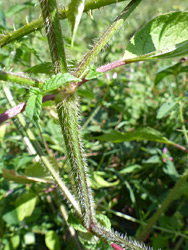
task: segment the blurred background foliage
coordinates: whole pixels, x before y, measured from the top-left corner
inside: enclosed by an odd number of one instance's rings
[[[132,131],[138,128],[149,126],[159,131],[164,136],[178,144],[186,147],[186,142],[183,134],[178,105],[164,117],[157,116],[160,108],[164,103],[177,102],[178,97],[183,97],[183,111],[185,127],[188,121],[187,100],[187,81],[188,74],[180,69],[188,66],[186,59],[177,58],[170,60],[136,63],[121,67],[105,74],[98,79],[90,81],[81,86],[78,92],[80,99],[82,120],[81,121],[86,156],[91,176],[91,182],[94,193],[98,211],[108,216],[114,229],[133,237],[141,230],[141,224],[153,214],[164,199],[179,177],[187,169],[188,159],[186,153],[177,148],[154,142],[138,141],[115,143],[109,140],[101,141],[95,138],[113,130],[124,132]],[[0,134],[0,249],[8,250],[17,249],[79,249],[75,241],[71,241],[67,226],[59,211],[60,203],[67,205],[53,185],[34,183],[27,184],[8,181],[9,177],[4,169],[13,170],[20,174],[37,173],[39,177],[49,176],[32,161],[34,157],[29,155],[19,132],[20,128],[15,126],[16,118],[1,125]],[[11,72],[25,72],[24,75],[44,80],[52,73],[47,41],[43,30],[24,37],[16,42],[1,48],[0,53],[0,70],[6,69],[11,54],[13,59],[10,65]],[[155,250],[159,248],[163,249],[188,250],[188,230],[187,225],[188,209],[188,185],[184,184],[166,213],[161,215],[157,227],[145,239],[146,244],[152,245]],[[171,11],[188,10],[188,2],[184,0],[173,0],[169,1],[157,0],[144,0],[124,25],[95,60],[96,67],[117,60],[122,57],[128,41],[135,32],[146,22],[157,15]],[[70,25],[67,20],[61,21],[65,39],[67,55],[70,69],[76,65],[82,57],[91,47],[95,40],[122,9],[125,3],[119,3],[84,14],[76,36],[74,49],[70,49],[71,37]],[[38,0],[22,1],[0,0],[0,30],[2,34],[13,31],[13,25],[17,29],[25,24],[25,16],[30,23],[41,15]],[[61,173],[65,180],[68,172],[62,144],[62,139],[53,103],[46,103],[43,108],[40,121],[42,134],[48,146],[46,150],[55,156],[59,163]],[[9,83],[10,88],[17,103],[26,100],[28,89]],[[1,90],[0,97],[0,109],[1,113],[9,108],[6,98]],[[37,129],[27,119],[27,126],[32,129],[42,146],[45,147]],[[169,74],[169,67],[177,63],[181,66],[178,72]],[[59,1],[59,7],[63,8],[69,1]],[[159,75],[163,69],[163,76]],[[104,246],[98,249],[107,249]]]

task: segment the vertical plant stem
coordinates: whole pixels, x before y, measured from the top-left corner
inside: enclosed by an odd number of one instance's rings
[[[124,9],[120,14],[113,22],[104,32],[103,34],[98,40],[91,50],[85,55],[83,59],[78,66],[74,74],[75,74],[76,77],[82,77],[84,72],[93,60],[104,47],[112,37],[115,33],[121,26],[123,23],[129,16],[134,10],[142,0],[132,0]]]
[[[64,73],[67,72],[67,68],[65,52],[64,46],[61,29],[59,19],[59,15],[57,7],[56,0],[39,0],[45,25],[46,32],[52,60],[53,66],[56,74],[60,72]]]
[[[146,225],[140,232],[136,238],[136,239],[140,241],[144,239],[149,232],[150,234],[150,232],[152,228],[156,223],[160,217],[166,210],[172,202],[176,196],[180,188],[186,181],[188,177],[188,172],[185,172],[178,180],[172,190],[171,190],[166,198],[160,206],[156,212],[149,220]]]
[[[83,156],[83,148],[81,140],[80,129],[78,122],[78,110],[76,98],[75,94],[67,94],[62,92],[57,95],[56,100],[57,109],[59,117],[65,144],[66,150],[66,154],[71,167],[71,173],[73,176],[75,185],[75,189],[76,197],[78,196],[81,209],[83,216],[82,220],[86,228],[89,230],[95,221],[95,214],[92,194],[89,186],[88,179],[87,168],[86,163]]]
[[[76,193],[76,197],[78,197],[82,215],[82,221],[88,230],[90,229],[95,220],[95,214],[92,202],[93,200],[90,187],[89,188],[87,173],[87,168],[83,157],[82,146],[79,130],[77,110],[77,105],[75,94],[67,94],[65,90],[57,95],[56,99],[56,103],[58,114],[59,119],[65,144],[67,158],[68,158],[74,180],[74,192]],[[64,73],[68,69],[57,66],[58,57],[60,57],[61,52],[61,48],[59,45],[59,36],[61,36],[61,29],[59,23],[57,12],[57,8],[55,6],[55,0],[40,0],[41,8],[43,15],[49,46],[51,52],[52,62],[55,69],[56,74],[61,72]],[[54,58],[54,52],[56,56]],[[55,30],[57,27],[58,31]]]

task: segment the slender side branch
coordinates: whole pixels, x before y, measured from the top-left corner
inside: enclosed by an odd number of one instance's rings
[[[92,233],[93,232],[98,236],[104,239],[107,239],[113,242],[112,245],[117,247],[114,249],[121,250],[120,246],[116,244],[120,244],[125,248],[123,249],[140,250],[152,250],[152,248],[149,248],[145,246],[145,245],[134,240],[128,239],[128,237],[122,237],[119,233],[110,231],[108,231],[105,229],[97,225],[94,225],[92,229]]]
[[[2,38],[0,40],[0,47],[4,47],[6,45],[23,37],[35,31],[40,30],[44,27],[43,17],[38,19],[24,26],[13,32],[8,34]],[[128,0],[89,0],[87,1],[86,2],[84,12],[86,12],[90,10],[92,10],[105,6],[115,3],[126,1]],[[61,9],[59,12],[60,19],[66,19],[67,17],[67,10],[65,9]]]
[[[78,77],[79,78],[84,76],[84,73],[87,68],[93,60],[104,47],[112,37],[115,33],[121,26],[123,23],[129,16],[134,10],[142,0],[132,0],[124,9],[120,14],[106,30],[105,30],[103,34],[98,40],[91,50],[85,55],[83,59],[78,66],[74,73],[76,77]]]
[[[0,80],[12,82],[12,83],[16,83],[20,85],[30,86],[37,87],[41,88],[43,84],[43,82],[41,81],[39,81],[35,79],[33,79],[26,77],[14,74],[8,72],[0,71]]]
[[[12,118],[25,110],[26,102],[22,102],[24,103],[21,103],[14,107],[8,110],[1,114],[0,115],[0,124],[11,118]],[[48,96],[43,97],[42,101],[43,103],[49,101],[49,100],[53,100],[55,99],[55,95],[46,95]]]

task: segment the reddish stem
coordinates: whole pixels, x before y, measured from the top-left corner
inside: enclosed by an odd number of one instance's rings
[[[21,103],[14,107],[8,110],[1,114],[0,115],[0,124],[9,119],[24,111],[25,110],[26,102],[22,102],[24,103]],[[44,96],[42,102],[45,102],[50,100],[54,100],[55,96],[56,95],[46,95],[48,96]]]
[[[120,246],[114,243],[111,243],[112,248],[114,248],[116,250],[122,250],[124,249]]]

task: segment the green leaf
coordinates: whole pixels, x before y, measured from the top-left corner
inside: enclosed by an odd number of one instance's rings
[[[16,209],[11,209],[13,210],[10,210],[4,213],[3,216],[2,215],[4,221],[9,225],[19,224],[19,222],[17,214]]]
[[[111,223],[108,217],[102,214],[96,214],[96,216],[95,216],[98,222],[104,227],[108,230],[112,229],[111,228]]]
[[[44,82],[43,87],[42,85],[42,89],[44,92],[48,92],[56,89],[66,83],[75,82],[79,82],[80,80],[81,79],[77,78],[69,73],[63,73],[65,74],[60,73],[56,75],[54,75]]]
[[[3,250],[14,250],[18,249],[18,247],[20,243],[20,236],[18,235],[14,235],[10,237],[3,248]]]
[[[95,138],[100,140],[103,141],[110,141],[116,143],[120,143],[125,141],[144,140],[159,142],[167,144],[174,144],[165,137],[158,131],[152,128],[148,127],[145,128],[140,128],[135,130],[131,132],[123,133],[117,132],[119,131],[114,130],[101,136],[95,137]]]
[[[169,103],[164,103],[160,108],[158,111],[157,115],[157,119],[160,119],[166,116],[178,105],[177,102],[173,102]]]
[[[24,71],[30,73],[36,73],[34,74],[38,73],[42,73],[49,74],[53,73],[53,69],[52,64],[51,62],[47,62],[45,63],[41,63],[29,68]]]
[[[38,127],[39,125],[39,116],[41,111],[42,105],[42,95],[41,94],[37,95],[35,106],[34,115],[33,119],[34,117],[34,121]]]
[[[97,189],[107,187],[117,186],[119,184],[119,180],[118,180],[114,182],[109,182],[104,179],[105,174],[106,176],[105,172],[99,171],[95,171],[91,173],[90,178],[92,188]]]
[[[39,163],[34,163],[30,165],[25,168],[24,174],[29,177],[38,178],[43,179],[47,177],[50,177],[50,175],[43,166]]]
[[[22,175],[20,175],[13,170],[5,169],[3,169],[3,177],[7,179],[15,182],[18,183],[26,184],[27,183],[32,183],[35,181],[31,180],[30,180],[26,177],[28,176]]]
[[[46,183],[52,184],[54,182],[51,180],[51,176],[47,173],[45,171],[42,167],[41,165],[36,163],[36,164],[31,165],[25,169],[25,174],[18,174],[15,170],[11,169],[11,170],[4,168],[3,171],[3,177],[11,181],[13,181],[17,183],[26,184],[37,182]]]
[[[91,65],[88,73],[86,77],[85,78],[86,80],[90,80],[98,77],[102,75],[103,75],[103,73],[96,71],[96,69],[95,65]]]
[[[76,230],[81,232],[86,233],[88,232],[86,228],[81,224],[79,219],[75,216],[74,217],[73,213],[70,213],[68,218],[68,222],[71,227],[72,227]]]
[[[72,32],[72,38],[71,45],[72,47],[75,39],[76,32],[78,28],[82,15],[85,5],[85,0],[71,0],[71,1],[68,7],[68,18],[71,24]]]
[[[37,200],[37,198],[36,194],[32,193],[24,193],[22,196],[17,199],[15,203],[16,207],[17,216],[19,221],[21,221],[26,217],[30,217],[33,212],[34,211]]]
[[[25,109],[25,111],[27,115],[30,119],[31,120],[32,120],[34,115],[35,109],[35,107],[37,95],[32,95],[34,96],[30,96],[27,102]]]
[[[142,169],[142,167],[140,165],[136,164],[131,166],[126,167],[120,171],[119,170],[119,174],[124,175],[125,174],[126,176],[126,174],[135,172]]]
[[[42,95],[39,89],[37,88],[31,88],[30,91],[30,93],[32,93],[35,95],[30,96],[27,102],[25,110],[27,115],[31,121],[34,121],[35,125],[39,126],[39,116],[41,111],[42,105]]]
[[[182,56],[188,53],[188,28],[187,30],[188,22],[188,12],[172,12],[168,14],[162,15],[155,18],[148,23],[137,33],[133,36],[128,45],[124,55],[123,60],[127,62],[132,61],[130,62],[164,58],[169,58],[177,56]]]
[[[53,250],[58,250],[62,249],[60,247],[60,243],[59,236],[53,231],[52,230],[48,231],[45,235],[45,243],[48,248],[48,249]]]
[[[182,63],[180,62],[178,63],[177,63],[173,65],[167,67],[157,72],[155,80],[155,84],[159,83],[162,80],[169,75],[173,75],[176,76],[181,73],[186,72],[188,72],[188,66],[182,66]]]
[[[31,94],[31,93],[35,95],[40,95],[41,93],[40,89],[35,87],[30,87],[29,93]]]

